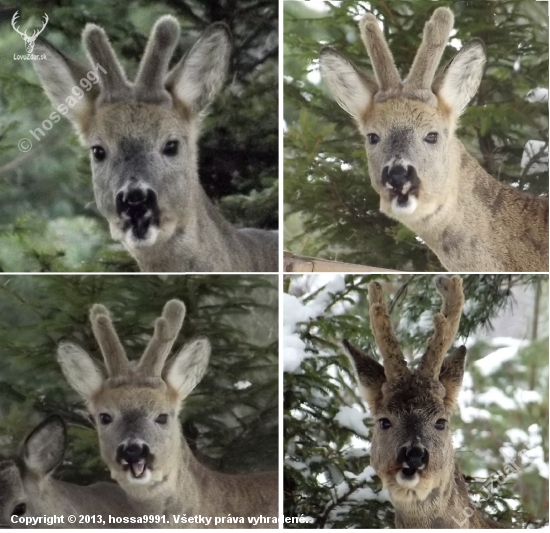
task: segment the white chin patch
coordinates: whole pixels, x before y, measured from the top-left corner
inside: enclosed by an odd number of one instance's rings
[[[125,242],[128,247],[132,249],[141,248],[146,248],[154,245],[157,240],[159,232],[157,226],[150,226],[144,238],[136,238],[131,227],[125,233]]]
[[[397,214],[413,214],[416,210],[418,201],[416,197],[412,195],[408,195],[405,203],[401,202],[398,202],[398,197],[392,198],[391,204],[393,212]]]
[[[413,476],[405,476],[401,470],[399,470],[396,476],[396,480],[398,484],[402,487],[406,489],[412,489],[416,487],[419,483],[420,479],[418,472],[415,472]]]

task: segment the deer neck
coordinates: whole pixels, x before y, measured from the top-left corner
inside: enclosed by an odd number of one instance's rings
[[[167,240],[147,248],[130,250],[140,266],[141,271],[160,272],[201,271],[205,272],[218,271],[246,271],[254,270],[252,252],[247,244],[246,237],[227,221],[206,195],[199,184],[197,175],[197,185],[185,211],[181,216],[173,235]]]
[[[409,500],[405,502],[398,500],[392,500],[395,510],[395,521],[396,527],[409,529],[416,528],[443,529],[468,528],[487,528],[487,523],[479,514],[469,498],[466,485],[459,467],[454,461],[441,478],[440,484],[434,487],[424,500]]]
[[[449,187],[445,192],[444,200],[432,214],[415,220],[401,221],[418,234],[436,254],[446,269],[450,271],[538,271],[547,270],[548,256],[548,204],[545,200],[523,194],[499,182],[486,173],[473,157],[468,154],[461,142],[457,140],[454,159],[449,166],[449,172],[454,174],[454,179],[448,179]]]

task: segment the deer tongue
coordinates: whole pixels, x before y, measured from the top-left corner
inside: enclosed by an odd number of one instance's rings
[[[134,463],[130,463],[129,465],[132,472],[133,476],[137,478],[141,476],[145,470],[146,464],[145,460],[141,459],[140,461]]]

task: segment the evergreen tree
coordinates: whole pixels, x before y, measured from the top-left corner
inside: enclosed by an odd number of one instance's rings
[[[82,61],[85,57],[80,34],[88,21],[104,27],[130,78],[134,77],[153,23],[160,16],[170,12],[181,22],[182,34],[172,60],[171,66],[193,45],[202,30],[213,22],[224,21],[232,32],[234,47],[232,76],[204,119],[199,147],[199,172],[202,185],[227,218],[237,225],[273,229],[277,228],[278,190],[278,125],[277,100],[278,12],[277,3],[260,0],[201,1],[197,0],[135,0],[127,3],[110,0],[70,0],[66,2],[21,0],[18,4],[0,8],[0,54],[4,59],[0,65],[0,215],[0,271],[137,271],[135,261],[110,237],[107,223],[97,210],[94,202],[88,156],[65,119],[53,125],[41,140],[36,140],[28,131],[38,129],[53,110],[42,89],[30,61],[14,61],[14,55],[25,53],[23,40],[10,26],[11,17],[18,9],[21,29],[39,28],[45,11],[50,20],[42,35],[65,53]],[[29,137],[34,146],[24,154],[18,148],[18,140]]]
[[[62,339],[75,342],[101,361],[101,356],[89,323],[88,313],[92,303],[101,303],[110,309],[117,330],[130,358],[136,358],[141,355],[153,331],[153,323],[168,299],[179,298],[186,304],[187,312],[183,328],[174,347],[174,352],[194,336],[206,336],[212,344],[211,360],[205,377],[185,402],[181,417],[185,438],[198,459],[216,470],[233,473],[276,469],[278,464],[278,405],[277,278],[273,276],[209,276],[0,276],[0,440],[3,455],[14,451],[29,430],[48,414],[59,413],[69,424],[69,450],[63,467],[56,473],[57,477],[81,484],[109,478],[109,474],[99,455],[97,436],[88,418],[82,400],[65,379],[56,360],[57,345]]]
[[[333,46],[366,72],[373,72],[356,24],[367,11],[372,11],[383,24],[383,30],[401,76],[405,76],[412,63],[421,39],[423,27],[437,5],[431,0],[377,0],[365,1],[345,0],[335,2],[285,2],[284,47],[284,113],[287,130],[285,137],[285,247],[293,253],[396,269],[419,271],[441,271],[442,267],[433,253],[409,230],[379,212],[379,197],[370,184],[363,140],[350,116],[338,106],[322,82],[318,68],[318,54],[323,45]],[[462,117],[457,135],[466,148],[493,177],[523,191],[538,195],[548,196],[548,91],[548,3],[519,0],[487,0],[477,1],[439,0],[437,6],[449,6],[455,14],[455,33],[445,51],[441,65],[446,64],[466,42],[475,37],[482,38],[487,48],[488,63],[480,88]],[[533,149],[522,158],[527,141],[533,141]]]
[[[433,329],[432,318],[442,304],[430,275],[367,276],[351,275],[286,276],[283,305],[284,387],[284,441],[285,445],[284,516],[304,516],[310,523],[286,527],[339,528],[394,528],[394,512],[385,490],[370,464],[370,441],[373,423],[358,392],[353,368],[339,345],[343,338],[375,355],[375,344],[369,325],[367,286],[374,279],[380,281],[391,302],[388,307],[407,361],[417,359],[423,352]],[[514,527],[539,526],[548,522],[548,284],[546,276],[464,275],[465,304],[456,345],[466,343],[469,347],[465,377],[456,412],[450,420],[456,453],[466,478],[470,495],[480,510],[492,517]],[[513,321],[528,315],[539,326],[537,335],[523,340],[505,338],[481,339],[481,334],[490,331],[491,323],[513,305],[515,290],[531,290],[528,303],[517,303]],[[487,500],[484,485],[511,461],[519,467],[518,471],[493,484],[493,494]],[[503,344],[508,352],[497,352]]]

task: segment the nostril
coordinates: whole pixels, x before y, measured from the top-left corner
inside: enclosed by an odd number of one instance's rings
[[[426,464],[428,459],[428,455],[427,451],[419,447],[413,447],[407,452],[406,457],[406,461],[410,468],[420,468],[421,466]]]
[[[131,444],[123,448],[122,454],[122,458],[129,462],[137,462],[145,456],[144,451],[144,447],[140,445],[136,444]]]
[[[124,201],[130,206],[137,206],[142,204],[147,201],[147,194],[141,189],[131,189],[128,193]]]

